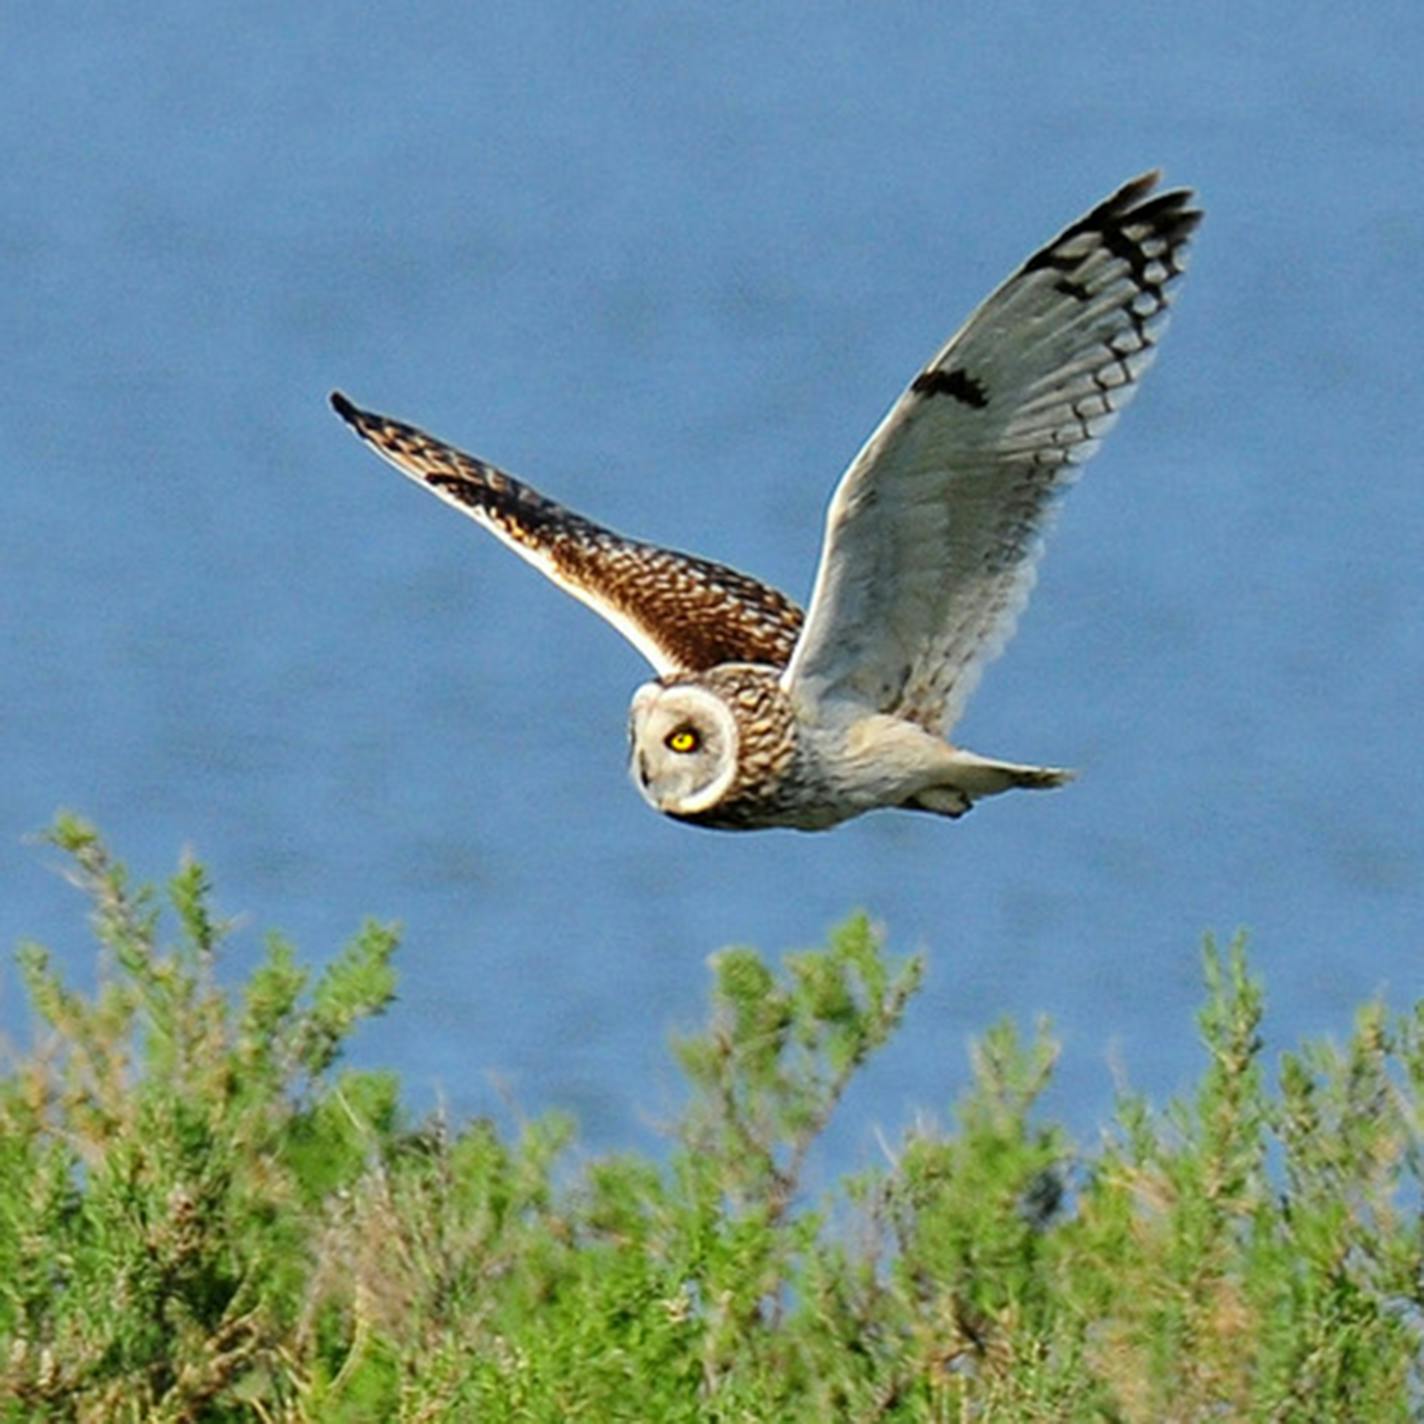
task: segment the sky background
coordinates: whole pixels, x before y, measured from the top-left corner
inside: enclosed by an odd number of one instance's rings
[[[1379,990],[1401,1009],[1424,992],[1424,683],[1420,356],[1424,349],[1424,8],[1397,0],[1359,10],[1303,5],[471,5],[416,2],[391,11],[344,4],[21,8],[6,16],[0,56],[0,344],[0,568],[0,947],[40,938],[84,981],[94,968],[79,901],[28,835],[65,805],[95,819],[140,876],[163,877],[187,845],[213,866],[221,910],[240,919],[224,973],[242,975],[274,926],[320,962],[370,913],[405,925],[400,1003],[356,1040],[355,1061],[399,1067],[416,1106],[572,1108],[591,1150],[647,1144],[679,1097],[666,1036],[701,1019],[708,953],[727,943],[804,947],[856,906],[870,909],[898,951],[926,950],[931,974],[899,1037],[855,1088],[829,1152],[855,1163],[923,1112],[942,1117],[967,1078],[966,1041],[1000,1016],[1050,1015],[1065,1045],[1050,1107],[1085,1129],[1110,1105],[1117,1072],[1160,1098],[1195,1072],[1200,935],[1248,926],[1270,1000],[1269,1044],[1348,1031],[1354,1003]],[[1158,367],[1066,505],[1018,639],[984,680],[961,734],[980,753],[1079,768],[1070,791],[989,802],[963,822],[878,814],[825,835],[698,833],[652,815],[625,779],[623,719],[645,666],[615,632],[360,448],[325,406],[330,387],[468,447],[606,524],[738,565],[805,599],[835,479],[904,384],[982,296],[1030,252],[1129,175],[1159,164],[1208,211]],[[27,1020],[11,964],[0,970],[0,1026],[24,1040]]]

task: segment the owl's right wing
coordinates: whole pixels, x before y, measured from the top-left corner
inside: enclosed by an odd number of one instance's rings
[[[809,702],[894,713],[939,734],[952,728],[985,664],[1007,641],[1032,585],[1036,560],[1053,503],[1132,397],[1152,357],[1173,285],[1185,266],[1184,249],[1201,216],[1185,189],[1153,194],[1158,175],[1150,172],[1124,185],[1030,258],[978,308],[901,396],[842,477],[828,511],[821,561],[804,630],[782,679],[789,690]]]
[[[558,585],[607,620],[643,654],[659,674],[700,671],[729,661],[785,666],[801,628],[802,611],[777,590],[726,566],[624,537],[569,510],[502,471],[407,424],[360,409],[339,392],[332,393],[331,405],[367,444],[406,475],[481,524]]]

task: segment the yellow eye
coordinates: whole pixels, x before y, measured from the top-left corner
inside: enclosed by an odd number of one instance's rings
[[[664,743],[669,749],[677,753],[690,753],[696,750],[701,742],[696,731],[690,727],[685,726],[676,729],[667,736]]]

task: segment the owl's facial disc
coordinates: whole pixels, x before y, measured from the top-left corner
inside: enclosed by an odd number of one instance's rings
[[[690,815],[710,809],[724,796],[735,778],[739,744],[737,726],[728,705],[707,689],[682,682],[671,687],[652,681],[636,691],[630,711],[630,773],[643,796],[656,810],[673,815]]]

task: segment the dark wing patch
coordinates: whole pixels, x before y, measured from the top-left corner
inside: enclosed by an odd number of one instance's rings
[[[921,373],[912,383],[911,390],[922,395],[947,395],[974,409],[982,409],[988,405],[988,394],[983,383],[966,372],[963,368],[956,367],[948,370],[931,369]]]
[[[332,393],[331,405],[363,440],[398,469],[489,529],[566,591],[608,620],[644,654],[659,673],[701,671],[726,662],[753,662],[782,667],[788,661],[803,620],[801,610],[777,590],[724,565],[624,537],[577,514],[493,466],[440,441],[413,426],[360,409],[339,392]]]

